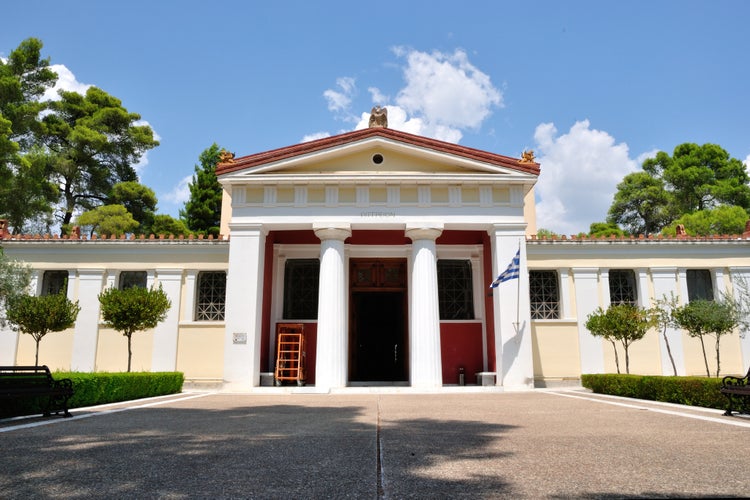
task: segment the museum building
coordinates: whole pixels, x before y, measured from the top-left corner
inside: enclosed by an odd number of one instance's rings
[[[583,373],[615,372],[613,346],[585,330],[586,316],[597,308],[623,302],[644,306],[673,293],[681,302],[739,292],[739,284],[750,282],[750,234],[712,237],[536,238],[534,186],[542,170],[530,152],[517,159],[374,125],[368,128],[243,157],[224,155],[216,173],[224,189],[220,238],[144,237],[100,238],[11,235],[0,226],[0,243],[7,256],[25,261],[34,269],[33,286],[39,295],[63,290],[82,307],[75,326],[68,331],[48,334],[40,343],[40,362],[54,369],[85,371],[124,371],[127,360],[126,338],[102,324],[97,296],[107,287],[161,286],[173,303],[166,319],[151,331],[133,334],[133,370],[183,371],[188,381],[218,383],[226,390],[246,390],[275,384],[305,384],[324,391],[353,386],[397,385],[425,389],[454,385],[500,386],[509,390],[577,383]],[[630,348],[630,373],[705,375],[700,341],[671,328],[665,333],[653,331]],[[750,364],[750,337],[736,332],[722,339],[722,373],[744,373]],[[0,364],[34,364],[34,340],[6,329],[0,332]]]

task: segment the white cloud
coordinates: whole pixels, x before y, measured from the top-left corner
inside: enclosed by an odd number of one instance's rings
[[[381,92],[377,87],[369,87],[368,90],[371,95],[372,102],[377,105],[382,105],[388,102],[388,97]]]
[[[405,86],[398,92],[394,103],[389,103],[389,97],[376,86],[367,87],[373,104],[388,108],[388,124],[390,128],[454,143],[461,141],[463,129],[478,129],[495,107],[502,107],[502,93],[492,85],[489,77],[470,63],[465,52],[458,50],[451,54],[437,52],[427,53],[396,46],[393,51],[396,56],[406,61],[403,71]],[[329,110],[340,115],[344,121],[355,123],[355,130],[367,128],[369,119],[369,112],[362,112],[358,116],[350,111],[356,91],[355,80],[349,76],[337,79],[337,90],[329,89],[324,92]]]
[[[553,123],[543,123],[536,127],[537,159],[541,165],[541,173],[536,187],[537,203],[537,227],[547,229],[560,234],[575,234],[588,231],[591,222],[604,222],[618,184],[624,176],[638,169],[639,164],[629,157],[629,149],[626,143],[616,144],[614,138],[605,131],[591,129],[588,119],[574,123],[567,134],[557,135],[557,130]]]
[[[658,149],[654,149],[640,154],[636,159],[637,163],[639,167],[642,166],[642,165],[645,160],[655,158],[657,154],[659,151]]]
[[[178,184],[172,189],[172,191],[165,194],[159,195],[159,199],[177,205],[183,205],[190,197],[189,185],[192,181],[192,174],[180,180]]]
[[[348,114],[352,99],[356,92],[356,86],[355,79],[351,77],[341,77],[336,80],[336,84],[339,90],[327,89],[323,94],[328,103],[328,109],[333,112]]]
[[[750,172],[750,155],[748,155],[743,162],[745,166],[749,174]]]
[[[48,67],[58,75],[58,79],[54,87],[48,89],[43,95],[41,100],[45,101],[50,100],[59,100],[58,90],[73,91],[84,94],[92,85],[79,82],[74,75],[65,65],[55,64]]]
[[[496,106],[502,107],[502,94],[492,84],[489,77],[470,63],[465,52],[457,50],[452,54],[446,54],[436,51],[429,53],[413,50],[405,53],[407,65],[404,71],[406,86],[398,94],[396,102],[410,114],[424,117],[426,123],[436,129],[443,127],[476,129],[491,112],[492,108]],[[398,50],[396,54],[404,54],[402,50]]]
[[[301,142],[308,142],[319,139],[325,138],[330,136],[330,133],[326,132],[318,132],[306,135],[302,138]]]

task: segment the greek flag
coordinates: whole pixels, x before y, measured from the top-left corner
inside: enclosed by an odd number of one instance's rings
[[[519,279],[520,263],[520,247],[519,249],[506,269],[491,283],[490,288],[495,288],[501,283],[513,279]]]

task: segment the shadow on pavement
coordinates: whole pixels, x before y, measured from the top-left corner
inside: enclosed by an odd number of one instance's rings
[[[487,476],[474,464],[479,460],[502,459],[508,454],[496,451],[492,456],[482,452],[513,429],[509,426],[474,422],[425,419],[392,422],[379,429],[374,409],[366,406],[249,405],[218,409],[175,408],[145,408],[9,432],[1,435],[0,488],[2,498],[322,498],[374,498],[384,493],[393,498],[414,497],[506,496],[513,493],[508,483],[496,476]]]

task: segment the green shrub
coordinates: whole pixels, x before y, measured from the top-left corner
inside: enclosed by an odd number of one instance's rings
[[[641,399],[720,409],[725,409],[727,404],[726,397],[720,393],[721,378],[695,377],[649,376],[614,374],[584,374],[581,378],[582,385],[596,393],[620,396]]]
[[[181,392],[184,379],[183,372],[173,372],[89,373],[75,372],[54,372],[53,379],[71,378],[73,385],[74,393],[69,402],[70,409],[131,400],[149,397],[172,394]],[[41,412],[40,402],[31,397],[6,403],[0,410],[0,418],[19,415],[32,415]]]

